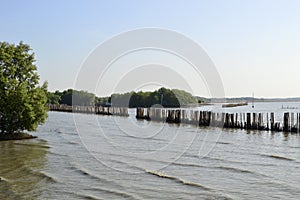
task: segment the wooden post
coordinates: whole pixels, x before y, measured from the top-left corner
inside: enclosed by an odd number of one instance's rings
[[[166,122],[170,122],[171,120],[171,110],[167,110],[167,113]]]
[[[205,125],[204,124],[205,116],[204,112],[206,111],[200,111],[199,113],[199,117],[198,124],[201,126]]]
[[[206,126],[207,120],[207,111],[203,111],[202,114],[202,121],[201,122],[203,126]]]
[[[294,113],[291,113],[291,118],[290,127],[291,131],[295,126],[294,121]]]
[[[166,110],[164,109],[162,109],[162,118],[163,122],[166,122],[166,117],[167,119],[166,114]]]
[[[247,119],[246,126],[247,124],[247,129],[251,129],[251,113],[247,113]]]
[[[195,119],[194,124],[199,125],[199,111],[195,111],[194,117],[195,117],[194,121]]]
[[[283,131],[284,131],[288,132],[289,130],[289,113],[284,113],[284,118],[283,127]]]
[[[190,116],[190,123],[193,123],[194,119],[194,114],[193,110],[189,110]]]
[[[267,130],[269,130],[269,113],[267,113],[267,122],[266,127],[267,125]]]
[[[210,110],[207,114],[207,126],[210,126],[212,116],[212,112]]]
[[[226,113],[225,116],[225,122],[224,127],[227,128],[229,127],[229,122],[230,118],[228,113]]]
[[[298,134],[300,131],[300,114],[298,113],[297,112],[298,117],[297,121],[298,119],[298,124],[297,128],[298,130]]]
[[[239,125],[238,123],[238,128],[242,128],[243,124],[242,126],[243,122],[242,116],[243,117],[242,113],[240,113],[239,118],[239,123],[238,121]]]
[[[204,111],[200,111],[199,113],[199,117],[198,124],[201,126],[205,124],[203,122],[204,118]]]
[[[185,118],[185,110],[181,110],[181,122],[184,123],[185,123],[186,119]]]
[[[175,110],[175,117],[174,122],[177,123],[181,123],[181,110]]]
[[[221,127],[224,127],[226,122],[224,121],[226,120],[225,117],[225,113],[222,113],[221,118]]]
[[[258,129],[261,130],[264,128],[263,123],[263,117],[262,113],[259,113],[258,116]]]
[[[216,122],[215,117],[215,113],[213,112],[211,112],[211,118],[210,125],[214,126],[215,124],[215,120]]]
[[[234,118],[234,114],[230,114],[230,128],[234,128],[235,124]]]
[[[297,133],[299,133],[299,127],[300,129],[299,124],[299,113],[297,113],[297,120],[296,118],[297,124],[296,122]]]
[[[272,116],[270,116],[271,120],[270,118],[271,127],[271,131],[273,131],[275,129],[274,124],[275,120],[274,119],[274,113],[273,112],[269,114]]]
[[[256,113],[254,113],[252,114],[253,118],[252,120],[253,120],[252,124],[252,128],[255,129],[257,129],[257,117]]]

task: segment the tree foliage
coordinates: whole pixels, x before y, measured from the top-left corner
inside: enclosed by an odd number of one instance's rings
[[[111,98],[111,102],[113,106],[128,106],[132,108],[135,107],[150,107],[156,104],[160,104],[164,107],[179,107],[190,104],[197,103],[197,99],[193,97],[190,93],[187,92],[182,90],[174,89],[161,88],[152,92],[133,92],[122,94],[113,94]]]
[[[46,108],[47,99],[46,95],[47,91],[47,82],[42,87],[38,86],[39,82],[39,77],[37,73],[37,68],[35,64],[34,53],[32,53],[30,46],[21,42],[18,45],[10,44],[6,42],[0,42],[0,127],[1,133],[12,133],[25,130],[32,131],[36,130],[37,126],[45,121],[47,117],[47,106]]]
[[[72,104],[75,105],[86,106],[90,106],[95,105],[95,94],[87,92],[88,91],[84,91],[80,90],[82,91],[73,90],[72,93]]]
[[[67,105],[90,106],[95,105],[96,101],[96,97],[95,94],[87,92],[88,91],[80,91],[72,89],[67,89],[62,92],[58,91],[52,92],[48,92],[48,96],[47,94],[49,104],[63,104]]]
[[[57,91],[53,93],[49,91],[47,93],[47,103],[50,104],[59,104],[60,100],[61,100],[61,96],[59,91]]]
[[[179,107],[184,106],[189,104],[193,104],[198,102],[196,98],[186,91],[175,89],[161,88],[150,93],[149,91],[145,92],[140,91],[138,92],[131,92],[120,94],[113,94],[109,97],[97,97],[93,94],[85,91],[79,91],[71,89],[65,90],[62,92],[57,91],[53,93],[48,94],[48,103],[55,104],[59,103],[60,104],[73,105],[88,106],[92,105],[99,106],[105,106],[128,107],[132,108],[137,107],[150,107],[156,104],[160,104],[164,107]]]

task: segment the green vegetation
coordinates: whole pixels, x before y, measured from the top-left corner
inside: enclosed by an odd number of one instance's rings
[[[35,63],[34,54],[31,50],[30,46],[21,42],[18,45],[10,44],[6,42],[0,42],[0,130],[2,135],[13,134],[25,130],[32,131],[36,130],[37,126],[45,121],[47,117],[47,109],[46,105],[47,101],[47,83],[44,83],[42,87],[38,86],[39,82],[39,77],[36,71],[37,69]]]
[[[79,91],[71,89],[66,90],[62,92],[57,91],[53,93],[49,92],[47,96],[48,96],[48,103],[54,104],[79,105],[83,106],[88,105],[96,105],[109,106],[107,105],[130,107],[130,108],[139,107],[150,107],[156,104],[161,104],[165,107],[178,107],[190,104],[198,103],[198,100],[189,93],[182,90],[161,88],[152,92],[132,92],[121,94],[113,94],[109,97],[97,97],[93,94],[85,91]]]
[[[61,99],[61,95],[59,91],[54,92],[56,93],[48,92],[47,93],[47,103],[50,104],[59,104]]]
[[[96,101],[96,96],[93,94],[86,91],[79,91],[71,89],[66,90],[62,91],[64,92],[56,91],[54,93],[50,92],[47,93],[48,101],[46,101],[50,104],[60,104],[71,105],[88,106],[95,105]]]
[[[134,92],[122,94],[112,94],[111,99],[112,105],[117,106],[128,106],[128,104],[130,108],[139,107],[150,107],[156,104],[160,104],[164,107],[178,107],[186,105],[191,104],[197,103],[197,100],[189,93],[185,91],[176,89],[171,89],[161,88],[152,92]]]

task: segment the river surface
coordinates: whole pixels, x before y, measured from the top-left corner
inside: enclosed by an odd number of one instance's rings
[[[131,110],[131,117],[119,117],[51,112],[45,124],[39,126],[38,131],[31,134],[38,135],[37,139],[17,141],[0,141],[0,199],[170,199],[298,199],[300,195],[300,135],[266,131],[252,131],[216,128],[211,127],[203,128],[198,128],[192,125],[178,125],[138,120],[134,118],[134,110]],[[266,112],[273,111],[278,114],[278,121],[282,116],[283,111],[300,112],[299,108],[283,110],[281,106],[300,107],[300,103],[256,103],[253,111],[250,105],[245,107],[231,108],[226,111],[238,112],[257,111]]]

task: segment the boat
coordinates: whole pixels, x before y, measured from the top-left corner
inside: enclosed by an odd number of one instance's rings
[[[248,105],[248,102],[244,102],[240,103],[236,103],[224,104],[223,103],[222,108],[236,107],[240,106],[244,106]]]

